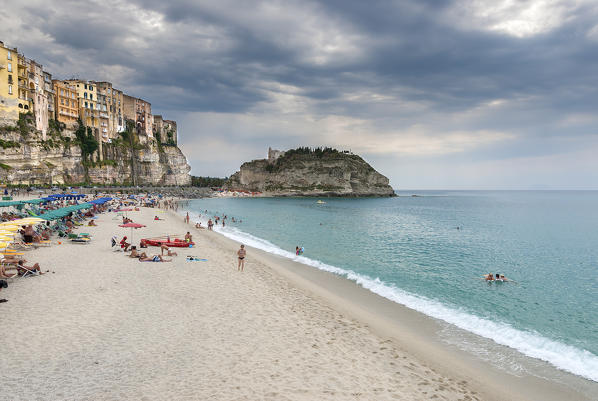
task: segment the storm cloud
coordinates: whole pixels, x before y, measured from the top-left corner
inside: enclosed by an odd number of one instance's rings
[[[244,160],[264,157],[268,146],[283,149],[296,146],[332,146],[361,154],[400,188],[598,188],[598,8],[594,1],[435,0],[371,1],[196,1],[120,0],[94,1],[34,0],[26,2],[12,2],[0,10],[0,39],[23,52],[60,78],[76,77],[110,81],[125,92],[151,101],[153,112],[178,120],[180,142],[196,175],[230,176]]]

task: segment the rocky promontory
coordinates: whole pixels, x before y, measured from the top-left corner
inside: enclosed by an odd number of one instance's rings
[[[380,197],[395,196],[394,190],[390,187],[388,178],[379,173],[359,156],[346,151],[340,151],[330,148],[297,148],[285,152],[269,149],[268,158],[244,163],[237,172],[230,177],[224,187],[231,191],[240,191],[259,192],[266,196],[327,196],[350,197]]]

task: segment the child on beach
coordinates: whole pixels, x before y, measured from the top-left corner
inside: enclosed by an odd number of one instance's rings
[[[244,265],[245,261],[244,260],[246,256],[246,250],[244,249],[244,245],[241,245],[240,248],[237,253],[238,257],[238,271],[243,271],[244,269]]]

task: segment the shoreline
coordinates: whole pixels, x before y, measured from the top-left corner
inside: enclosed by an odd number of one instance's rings
[[[366,324],[381,337],[393,339],[400,348],[407,349],[418,359],[434,365],[446,374],[453,374],[456,367],[459,372],[467,372],[465,376],[477,381],[478,390],[486,389],[486,399],[533,399],[555,401],[566,399],[583,400],[594,400],[593,396],[598,390],[598,383],[559,369],[547,362],[523,355],[519,351],[496,343],[492,340],[475,334],[395,302],[373,292],[346,278],[288,258],[245,245],[259,261],[287,279],[295,286],[317,297],[337,310]],[[530,370],[517,375],[477,356],[470,351],[461,349],[457,345],[448,343],[439,337],[438,333],[448,329],[474,342],[500,349],[502,353],[510,354]],[[230,247],[239,242],[215,231],[222,246]],[[194,228],[196,232],[207,231]]]
[[[250,248],[244,273],[236,271],[237,242],[218,234],[183,223],[182,211],[143,208],[127,213],[132,220],[148,226],[135,231],[120,227],[115,213],[98,214],[97,227],[83,227],[78,231],[91,232],[94,237],[90,244],[80,245],[65,242],[27,252],[26,258],[55,273],[12,281],[1,295],[10,301],[1,305],[3,316],[0,333],[6,340],[0,360],[0,369],[6,373],[0,400],[61,399],[91,399],[98,400],[135,399],[160,400],[164,399],[371,400],[468,399],[472,400],[583,399],[573,390],[527,378],[512,386],[511,376],[504,376],[483,363],[470,361],[432,341],[439,323],[367,291],[349,280]],[[143,237],[192,232],[196,247],[172,249],[178,253],[170,263],[142,263],[110,248],[110,237],[128,235],[136,243]],[[204,262],[187,262],[186,254],[208,259]],[[160,253],[156,247],[144,249],[148,254]],[[154,222],[155,214],[163,219]]]

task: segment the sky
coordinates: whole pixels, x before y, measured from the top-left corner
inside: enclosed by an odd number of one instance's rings
[[[198,1],[194,0],[32,0],[6,1],[0,9],[0,40],[39,62],[56,77],[111,81],[115,87],[152,103],[152,112],[178,122],[180,146],[188,159],[194,175],[227,177],[236,171],[243,162],[266,157],[268,147],[284,150],[300,146],[330,146],[358,154],[387,177],[395,189],[598,189],[598,2],[594,0],[379,0]]]

